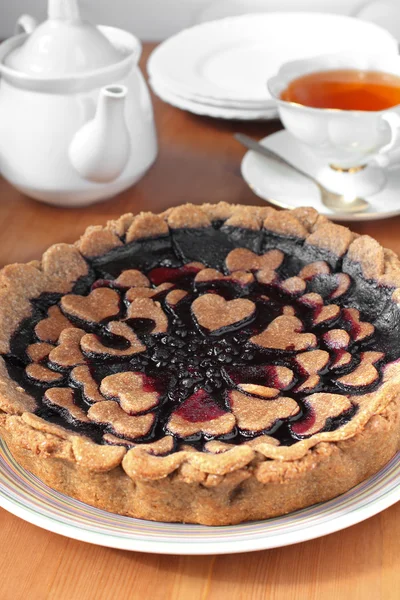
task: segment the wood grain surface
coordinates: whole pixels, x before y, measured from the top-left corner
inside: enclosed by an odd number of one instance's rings
[[[312,541],[280,549],[237,555],[198,557],[148,555],[99,547],[65,538],[29,524],[0,509],[0,600],[123,600],[400,600],[400,502],[377,516],[346,530]],[[169,106],[153,97],[160,147],[157,163],[136,186],[111,200],[84,209],[67,209],[53,208],[26,198],[0,179],[0,265],[37,258],[51,243],[75,241],[89,224],[100,224],[125,212],[147,210],[158,211],[188,201],[195,203],[226,201],[248,204],[264,204],[250,190],[240,176],[240,162],[244,152],[231,135],[237,130],[259,138],[280,129],[280,122],[252,123],[227,122],[194,116]],[[352,230],[373,236],[386,246],[400,253],[400,218],[354,225]],[[142,61],[143,67],[152,46],[147,44]]]

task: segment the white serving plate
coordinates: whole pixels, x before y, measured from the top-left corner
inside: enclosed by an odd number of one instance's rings
[[[333,13],[352,16],[374,23],[388,30],[396,39],[400,41],[400,3],[396,0],[372,0],[360,3],[360,0],[218,0],[203,8],[197,15],[196,24],[242,14],[282,11],[302,11]]]
[[[356,16],[360,5],[360,0],[218,0],[214,0],[213,2],[201,10],[197,15],[196,22],[200,23],[219,19],[231,16],[243,14],[282,11],[321,12],[342,14],[343,15]],[[379,2],[383,0],[376,0]]]
[[[231,17],[201,24],[183,31],[163,42],[152,52],[147,65],[149,76],[158,84],[189,100],[202,100],[210,104],[217,101],[227,106],[231,103],[243,103],[247,108],[250,103],[261,103],[272,100],[266,88],[266,81],[277,72],[282,64],[289,61],[319,54],[356,50],[370,54],[374,48],[379,48],[380,53],[398,53],[398,41],[388,32],[377,25],[342,15],[318,13],[303,13],[278,12],[267,14],[253,14]]]
[[[284,546],[316,538],[345,528],[371,517],[400,500],[400,453],[377,474],[348,492],[330,501],[301,510],[282,517],[232,526],[213,527],[145,521],[114,514],[97,509],[52,490],[38,479],[23,469],[15,462],[4,443],[0,441],[0,506],[15,515],[46,530],[89,543],[127,550],[165,554],[190,555],[226,554],[266,549]]]
[[[267,104],[265,108],[257,108],[253,109],[218,106],[206,103],[205,101],[198,101],[185,98],[176,94],[165,86],[161,85],[154,80],[150,78],[149,83],[154,93],[167,103],[172,105],[178,108],[198,115],[231,120],[241,120],[245,121],[262,120],[270,120],[278,118],[278,112],[275,105]]]

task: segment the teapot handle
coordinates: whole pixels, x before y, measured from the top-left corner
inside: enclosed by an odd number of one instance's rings
[[[31,34],[37,26],[38,22],[35,18],[27,14],[22,14],[19,18],[16,23],[15,28],[15,34],[20,34],[24,33],[27,34]]]
[[[382,115],[382,119],[389,125],[391,137],[390,141],[385,146],[381,148],[376,156],[371,159],[374,161],[381,167],[388,167],[391,161],[391,155],[396,148],[399,149],[400,133],[400,116],[394,111],[387,111]]]

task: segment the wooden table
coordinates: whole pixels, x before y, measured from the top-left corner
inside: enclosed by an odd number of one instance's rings
[[[197,557],[149,555],[99,547],[65,538],[29,524],[0,509],[0,600],[87,600],[131,600],[343,600],[400,600],[400,502],[377,516],[341,532],[305,543],[279,549],[239,555]],[[125,212],[147,210],[157,211],[188,201],[194,203],[226,201],[248,204],[264,204],[251,191],[241,178],[239,165],[244,151],[232,138],[232,133],[239,130],[255,137],[261,137],[280,129],[280,122],[252,123],[227,122],[194,116],[169,106],[153,97],[160,147],[158,160],[146,176],[133,188],[113,199],[88,208],[76,209],[53,208],[24,197],[4,181],[0,179],[0,265],[37,258],[51,244],[60,241],[71,242],[77,239],[88,224],[100,224]],[[354,231],[374,236],[384,245],[400,253],[400,217],[386,221],[353,225]],[[146,44],[143,65],[152,46]]]

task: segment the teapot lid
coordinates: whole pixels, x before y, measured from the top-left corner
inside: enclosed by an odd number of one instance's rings
[[[40,25],[28,36],[23,44],[14,50],[7,56],[5,61],[6,65],[16,70],[41,77],[51,77],[85,72],[105,67],[118,62],[123,58],[123,54],[117,49],[97,27],[81,19],[77,0],[48,0],[48,19]]]

